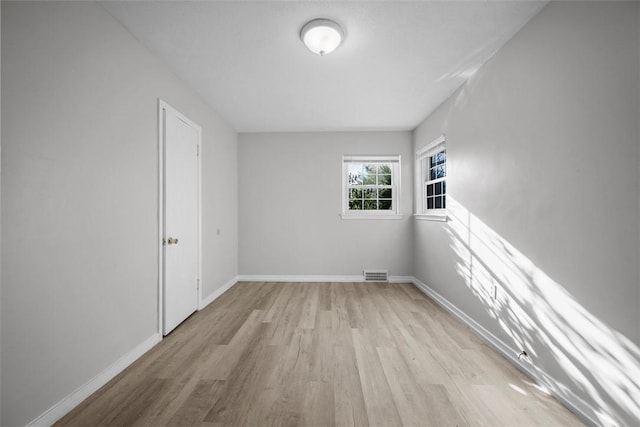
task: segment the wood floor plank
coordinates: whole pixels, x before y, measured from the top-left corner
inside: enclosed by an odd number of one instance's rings
[[[232,426],[493,426],[578,426],[582,423],[557,401],[543,393],[515,367],[485,344],[467,328],[410,284],[364,283],[241,283],[235,285],[202,311],[194,314],[151,350],[60,420],[56,426],[194,426],[209,427]]]
[[[302,310],[299,322],[297,326],[300,328],[313,329],[315,325],[318,308],[319,298],[319,287],[314,284],[304,285],[304,293],[302,303]]]
[[[368,340],[366,335],[362,333],[359,329],[352,329],[354,347],[361,384],[368,417],[370,425],[389,426],[396,426],[403,425],[393,398],[393,394],[386,378],[374,343]]]
[[[310,379],[313,381],[332,382],[334,373],[333,366],[333,361],[335,357],[334,346],[334,336],[331,327],[331,312],[322,310],[318,314],[314,332],[312,336],[313,340],[311,353],[310,368]]]
[[[226,382],[217,380],[199,380],[192,392],[182,405],[176,410],[174,414],[169,420],[166,425],[174,427],[187,427],[202,423],[206,414],[210,411],[212,406],[220,397],[221,392],[224,388]]]
[[[320,291],[320,295],[318,307],[319,310],[327,311],[331,311],[331,288],[330,283],[325,283],[318,284]]]
[[[316,381],[311,381],[307,383],[304,395],[304,402],[302,410],[302,417],[300,421],[300,425],[311,426],[330,426],[334,424],[334,401],[333,386],[330,382]]]
[[[299,425],[302,418],[305,393],[307,386],[310,381],[310,366],[312,343],[312,332],[307,329],[297,329],[281,362],[283,366],[281,380],[277,386],[276,392],[277,398],[271,407],[264,422],[269,425]]]
[[[385,348],[381,347],[377,349],[385,376],[389,385],[394,402],[397,409],[403,425],[433,425],[434,417],[430,417],[430,412],[425,404],[422,390],[418,384],[412,379],[408,368],[399,354],[397,349],[389,347]]]
[[[334,373],[334,380],[333,384],[334,392],[334,404],[335,426],[368,426],[369,422],[356,359],[353,346],[335,346]]]
[[[248,341],[241,354],[237,355],[238,363],[232,367],[225,380],[225,385],[220,398],[213,405],[211,409],[204,418],[204,422],[218,422],[228,425],[237,425],[241,423],[246,412],[250,409],[255,397],[262,389],[268,372],[262,368],[271,361],[269,350],[265,343],[265,337],[264,333],[266,324],[262,323],[254,328],[248,328]]]

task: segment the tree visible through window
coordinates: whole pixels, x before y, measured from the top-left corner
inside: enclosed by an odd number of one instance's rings
[[[416,161],[415,165],[416,177],[416,214],[419,219],[429,219],[442,220],[446,219],[446,209],[447,203],[446,198],[447,190],[446,186],[447,170],[447,155],[445,138],[442,136],[430,144],[416,152]]]
[[[343,182],[344,186],[343,214],[354,216],[360,214],[365,216],[386,215],[397,215],[398,183],[399,156],[372,156],[368,157],[360,156],[345,156],[343,160],[344,172]]]
[[[429,165],[428,176],[425,185],[427,210],[436,209],[442,209],[446,208],[446,150],[443,149],[429,157]]]
[[[352,163],[348,165],[349,210],[391,210],[393,203],[392,168],[391,164],[372,164]]]

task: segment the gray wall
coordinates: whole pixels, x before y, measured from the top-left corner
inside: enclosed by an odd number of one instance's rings
[[[101,6],[91,2],[50,3],[2,2],[2,263],[2,426],[25,425],[157,332],[158,235],[157,214],[157,100],[158,96],[202,126],[204,297],[237,275],[237,134],[116,22]]]
[[[623,398],[640,392],[639,258],[639,146],[640,80],[638,3],[552,2],[413,133],[416,150],[443,133],[447,134],[451,215],[449,223],[415,222],[414,275],[516,350],[526,346],[533,364],[567,386],[600,412],[601,423],[609,416],[621,424],[634,425],[640,420],[640,408],[636,394],[630,401]],[[488,291],[497,284],[499,297],[494,301]]]
[[[412,169],[411,132],[348,132],[344,133],[303,133],[239,134],[239,248],[241,255],[239,270],[241,275],[361,275],[363,269],[388,269],[391,276],[411,275],[411,249]],[[346,154],[401,154],[402,191],[401,212],[405,217],[400,220],[344,220],[339,217],[341,211],[342,157]]]
[[[2,355],[1,346],[1,318],[2,320],[1,311],[1,296],[2,292],[1,279],[1,267],[2,261],[0,252],[0,366],[2,365],[1,360],[1,353]],[[1,146],[2,146],[0,137],[0,201],[1,199]],[[1,32],[1,26],[2,18],[1,20],[2,12],[2,4],[0,1],[0,47],[1,45]],[[0,402],[1,402],[2,377],[0,368]],[[1,134],[1,89],[0,91],[0,136]],[[1,414],[1,409],[2,405],[0,404],[0,423],[2,419]],[[1,246],[1,226],[0,228],[0,248]],[[0,209],[0,224],[1,222],[1,207]],[[0,70],[1,68],[1,54],[0,56]]]

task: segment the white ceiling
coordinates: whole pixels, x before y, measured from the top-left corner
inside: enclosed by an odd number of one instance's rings
[[[544,6],[544,2],[526,1],[439,1],[370,1],[327,1],[191,2],[107,1],[100,3],[139,40],[167,63],[174,72],[240,132],[369,130],[412,130]],[[345,42],[335,52],[323,57],[310,53],[300,41],[299,31],[307,21],[320,17],[333,19],[342,25],[346,34]]]

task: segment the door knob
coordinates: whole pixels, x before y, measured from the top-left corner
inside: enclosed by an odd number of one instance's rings
[[[178,239],[176,238],[169,237],[167,240],[167,242],[170,246],[172,244],[176,244],[178,243]]]

